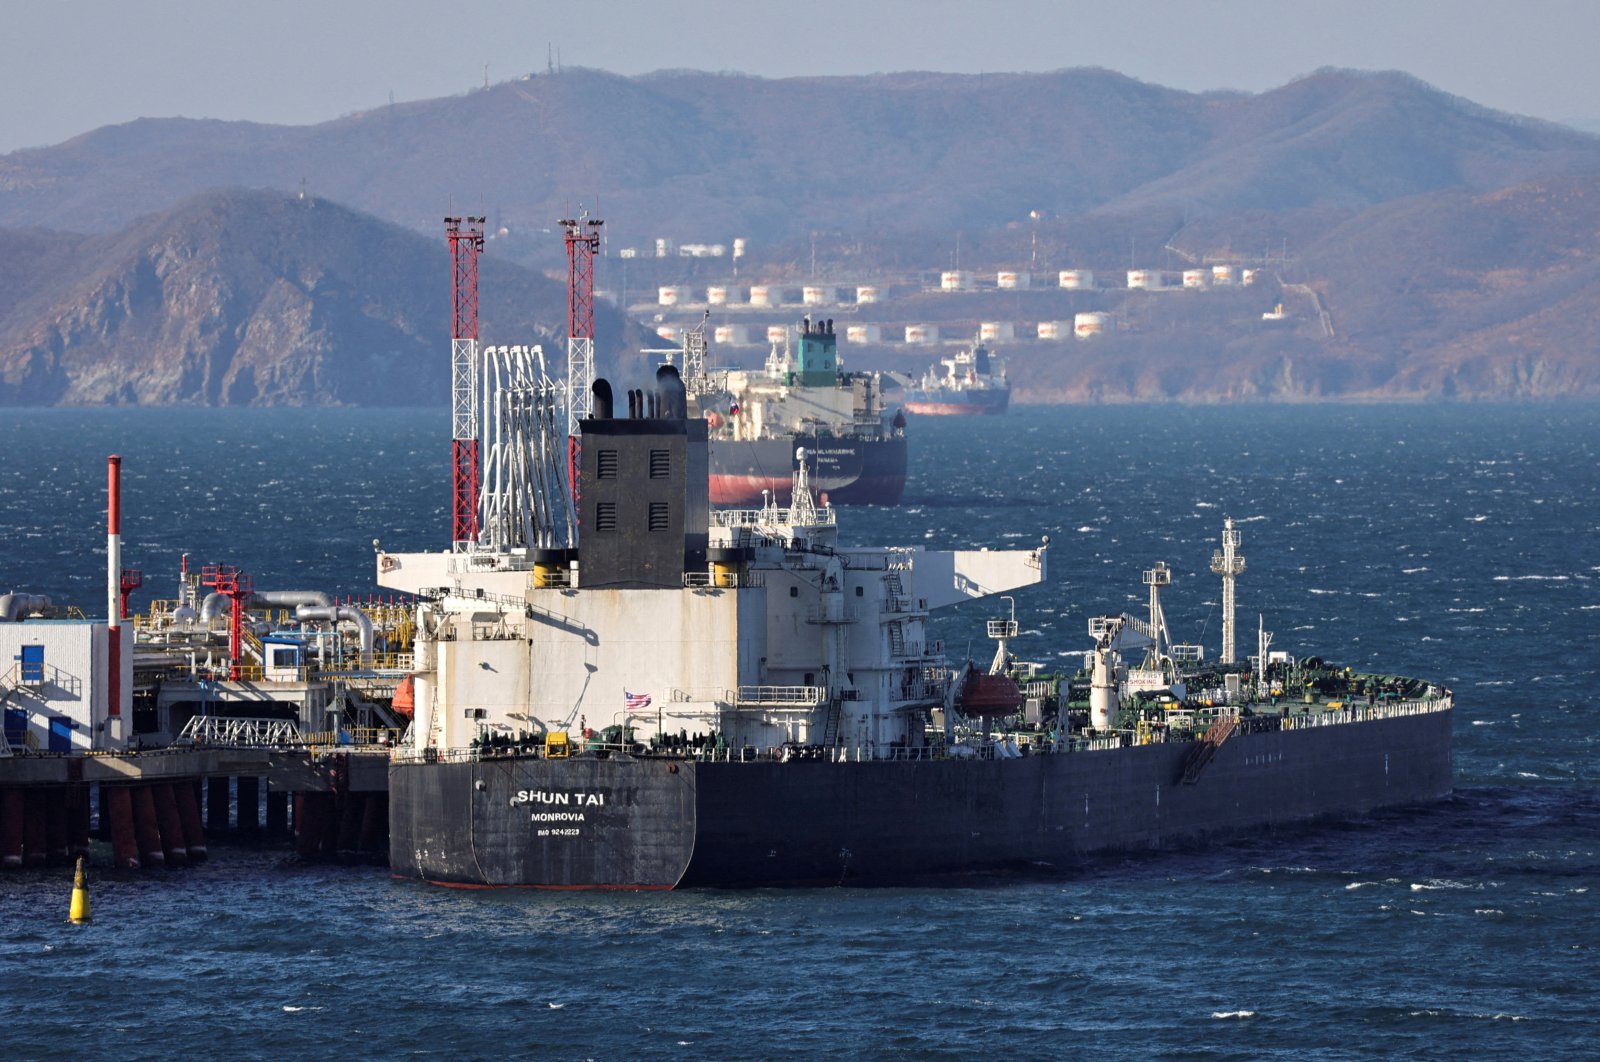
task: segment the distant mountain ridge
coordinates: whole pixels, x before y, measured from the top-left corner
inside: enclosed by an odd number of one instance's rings
[[[0,405],[328,405],[435,405],[446,401],[449,385],[449,270],[442,236],[433,240],[325,201],[260,191],[226,190],[204,194],[114,233],[95,237],[34,231],[0,233]],[[545,344],[559,373],[564,362],[565,287],[505,261],[482,262],[481,333],[487,342]],[[619,343],[620,319],[605,310],[598,317],[602,336]]]
[[[679,71],[629,78],[586,69],[539,75],[451,98],[401,103],[302,128],[170,118],[105,127],[59,145],[0,155],[0,403],[399,403],[444,401],[447,276],[438,219],[456,203],[485,213],[496,236],[485,259],[484,313],[518,339],[554,338],[564,326],[559,218],[588,207],[607,220],[600,285],[648,300],[657,284],[727,283],[730,261],[649,257],[656,236],[683,242],[751,240],[740,282],[889,279],[914,291],[949,266],[991,271],[1031,263],[1048,287],[1058,266],[1095,269],[1102,291],[1057,298],[992,291],[967,300],[911,299],[904,308],[958,336],[981,320],[1030,322],[1086,309],[1109,310],[1118,327],[1094,341],[1010,349],[1021,401],[1600,397],[1600,136],[1495,112],[1398,74],[1323,70],[1263,94],[1177,92],[1100,69],[1037,74],[960,75],[926,73],[777,80]],[[1248,291],[1148,295],[1121,289],[1125,268],[1180,269],[1216,261],[1255,264],[1261,281]],[[600,354],[616,365],[646,341],[601,301]],[[1260,316],[1281,302],[1288,312],[1274,324]]]
[[[482,204],[495,221],[522,230],[544,229],[581,199],[598,202],[620,241],[742,235],[768,242],[792,239],[814,229],[943,230],[991,227],[1038,211],[1050,217],[1160,210],[1216,215],[1247,209],[1291,210],[1330,205],[1352,209],[1449,187],[1483,191],[1537,176],[1600,167],[1600,138],[1487,110],[1400,75],[1326,70],[1258,95],[1181,93],[1098,69],[999,75],[906,74],[774,80],[683,71],[629,78],[581,68],[504,83],[464,96],[397,104],[302,128],[181,119],[143,120],[93,131],[63,144],[0,155],[0,226],[107,231],[209,188],[241,185],[313,192],[411,228],[429,230],[444,203]]]

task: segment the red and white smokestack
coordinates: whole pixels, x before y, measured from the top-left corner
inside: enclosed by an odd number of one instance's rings
[[[108,539],[107,580],[108,622],[108,717],[120,717],[121,696],[122,656],[120,583],[121,579],[120,487],[121,456],[111,454],[108,458]]]

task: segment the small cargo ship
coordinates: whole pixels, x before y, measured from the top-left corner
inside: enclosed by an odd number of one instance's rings
[[[850,545],[839,535],[839,511],[816,496],[810,453],[797,452],[786,504],[769,494],[760,508],[712,509],[707,490],[708,419],[691,414],[683,380],[667,365],[651,394],[629,393],[626,416],[613,416],[610,387],[596,382],[592,416],[581,421],[579,546],[377,555],[378,582],[417,596],[412,728],[389,765],[391,867],[395,875],[455,886],[641,890],[709,886],[908,883],[983,872],[1066,873],[1090,854],[1160,848],[1440,799],[1451,793],[1451,692],[1426,682],[1365,677],[1271,652],[1261,630],[1254,660],[1233,660],[1232,578],[1244,569],[1231,525],[1212,569],[1225,574],[1224,650],[1217,664],[1166,637],[1158,597],[1165,565],[1153,568],[1150,618],[1094,617],[1083,671],[1076,678],[1044,679],[1009,656],[1016,619],[989,621],[999,647],[989,669],[953,664],[926,624],[931,613],[959,602],[1001,595],[1046,579],[1049,548],[952,550]]]
[[[1010,385],[1003,360],[994,356],[980,340],[928,370],[906,393],[903,404],[906,411],[916,415],[995,415],[1005,413],[1009,405]]]
[[[764,368],[754,371],[705,369],[703,328],[685,336],[684,382],[690,395],[691,414],[705,418],[709,434],[710,503],[723,506],[750,506],[769,500],[788,505],[797,452],[804,449],[812,462],[809,474],[814,488],[827,495],[832,504],[898,504],[903,494],[907,472],[906,420],[898,406],[886,400],[880,373],[843,371],[832,321],[804,319],[799,326],[796,346],[774,344]]]

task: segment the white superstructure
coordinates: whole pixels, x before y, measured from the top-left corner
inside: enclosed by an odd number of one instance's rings
[[[800,456],[792,507],[710,511],[706,528],[685,527],[688,558],[703,541],[705,561],[684,560],[681,574],[641,587],[604,570],[598,540],[571,554],[507,555],[498,562],[448,553],[378,555],[378,581],[385,587],[417,595],[414,749],[461,749],[484,735],[594,730],[624,722],[644,734],[714,735],[730,747],[829,746],[863,757],[889,758],[924,744],[931,711],[948,707],[952,671],[925,623],[934,609],[1040,582],[1045,576],[1048,541],[1030,550],[929,551],[914,547],[858,547],[840,541],[837,511],[814,501]],[[626,477],[631,453],[665,454],[650,432],[682,440],[684,420],[642,419],[585,425],[584,459]],[[583,483],[585,542],[604,531],[587,506],[604,504],[606,482]],[[705,484],[691,479],[685,489],[704,498]]]

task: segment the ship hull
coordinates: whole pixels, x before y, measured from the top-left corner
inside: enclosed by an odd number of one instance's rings
[[[907,412],[915,415],[928,416],[997,415],[1007,412],[1009,401],[1009,390],[981,390],[964,392],[938,392],[914,391],[907,394],[902,406]]]
[[[750,441],[712,440],[709,447],[710,503],[719,506],[747,506],[763,504],[765,491],[780,505],[789,504],[797,451],[804,448],[808,455],[808,468],[813,489],[827,495],[830,504],[898,504],[904,492],[907,469],[907,449],[904,437],[874,440],[821,436],[798,436]]]
[[[1278,827],[1442,799],[1451,792],[1450,710],[1358,722],[1245,734],[1226,740],[1193,785],[1181,782],[1190,742],[993,760],[696,762],[653,758],[546,760],[529,757],[446,764],[393,764],[390,773],[392,865],[398,875],[457,885],[632,889],[833,883],[894,884],[952,875],[1008,871],[1063,872],[1094,854],[1154,849],[1259,833]]]

